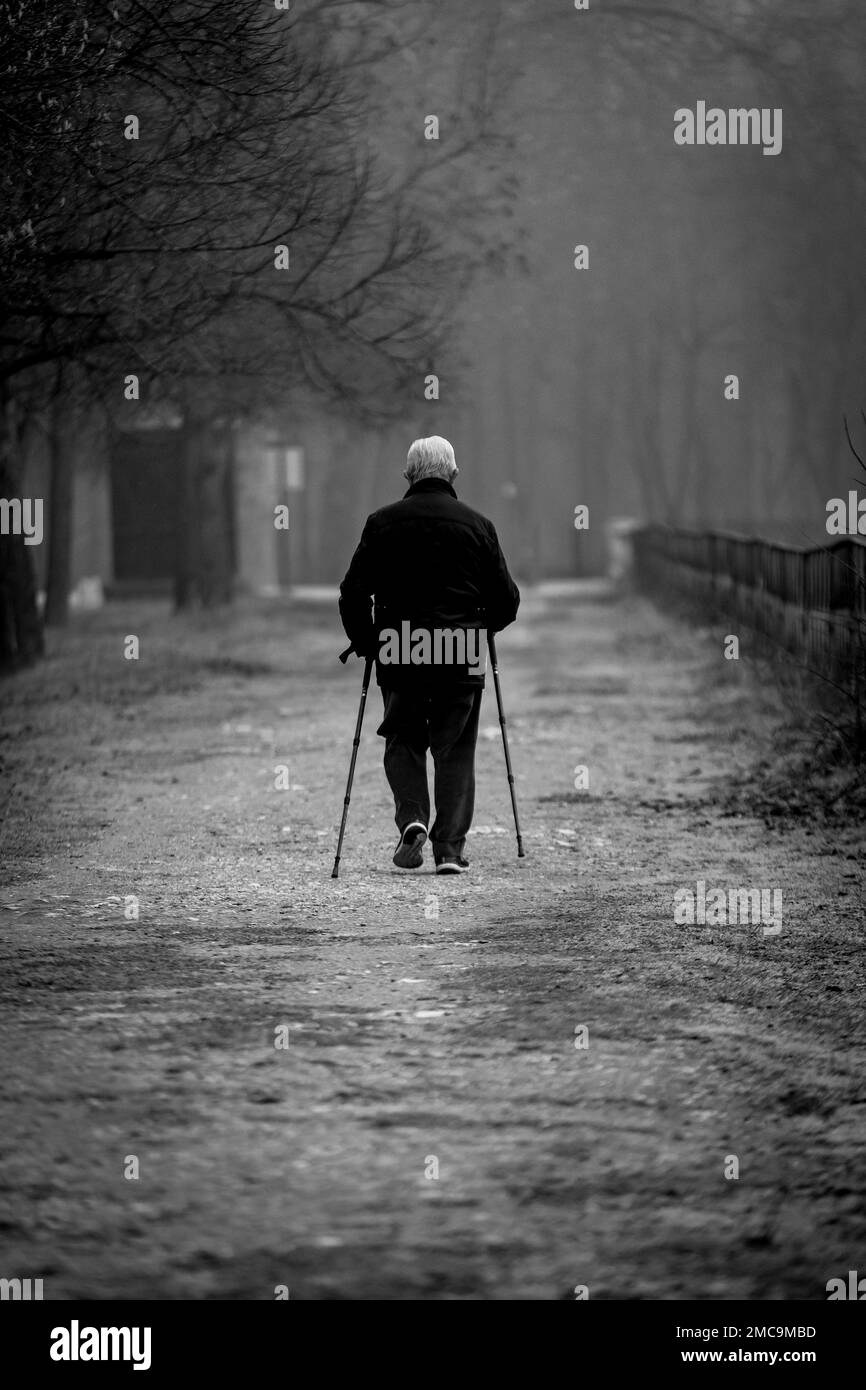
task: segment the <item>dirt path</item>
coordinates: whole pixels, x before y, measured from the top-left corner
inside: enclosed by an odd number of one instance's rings
[[[529,857],[516,857],[492,688],[484,699],[472,875],[454,880],[392,874],[393,827],[377,737],[378,691],[371,698],[340,881],[329,878],[360,677],[334,660],[341,640],[330,609],[250,606],[231,620],[168,622],[156,607],[113,608],[62,637],[48,664],[6,684],[3,728],[2,1048],[0,1144],[0,1276],[44,1277],[46,1298],[271,1298],[281,1284],[296,1298],[568,1299],[584,1284],[593,1298],[825,1298],[825,1281],[864,1264],[862,861],[856,835],[725,815],[720,798],[733,771],[749,766],[773,722],[744,669],[721,659],[721,644],[663,617],[639,600],[615,603],[591,588],[580,596],[532,597],[499,645]],[[675,926],[673,893],[702,879],[711,887],[780,888],[784,930],[774,937],[751,925]],[[126,633],[141,636],[140,662],[121,659]],[[575,765],[589,767],[590,792],[573,790]],[[291,788],[275,790],[274,767],[285,763]],[[124,919],[127,894],[139,897],[139,920]],[[128,1155],[138,1157],[138,1181],[123,1177]],[[739,1179],[724,1177],[729,1155],[738,1157]]]

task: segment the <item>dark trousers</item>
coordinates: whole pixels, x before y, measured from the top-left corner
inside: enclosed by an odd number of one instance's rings
[[[474,759],[483,689],[481,685],[421,690],[383,691],[384,719],[377,732],[386,739],[384,770],[394,796],[396,825],[401,832],[409,822],[417,820],[429,827],[430,807],[426,759],[428,747],[433,757],[436,819],[429,832],[435,860],[462,855],[473,815],[475,788]]]

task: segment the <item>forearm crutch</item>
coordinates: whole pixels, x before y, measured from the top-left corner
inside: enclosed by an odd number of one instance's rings
[[[356,725],[345,797],[344,797],[342,817],[335,859],[331,877],[338,878],[341,853],[349,806],[367,696],[373,664],[374,656],[368,656],[365,661],[362,690]]]
[[[492,632],[488,632],[488,643],[491,660],[505,759],[516,833],[518,857],[525,857],[519,821],[515,790],[515,781],[512,769],[506,727],[506,719],[503,706],[494,636]]]

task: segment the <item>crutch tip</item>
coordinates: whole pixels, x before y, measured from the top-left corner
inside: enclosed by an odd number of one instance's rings
[[[332,879],[338,878],[338,868],[335,866],[331,874]]]

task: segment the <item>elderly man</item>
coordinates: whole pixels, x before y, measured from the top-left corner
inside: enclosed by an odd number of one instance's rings
[[[458,500],[452,483],[458,472],[451,444],[435,435],[412,443],[403,475],[410,485],[403,499],[370,515],[340,590],[340,615],[353,649],[363,657],[376,655],[377,681],[383,692],[384,718],[378,732],[385,740],[384,768],[394,798],[400,839],[392,861],[401,869],[417,869],[423,864],[423,847],[429,832],[437,874],[460,873],[469,867],[463,852],[474,809],[474,759],[486,661],[486,632],[498,632],[516,619],[519,597],[491,522]],[[433,757],[436,816],[431,829],[426,750]]]

